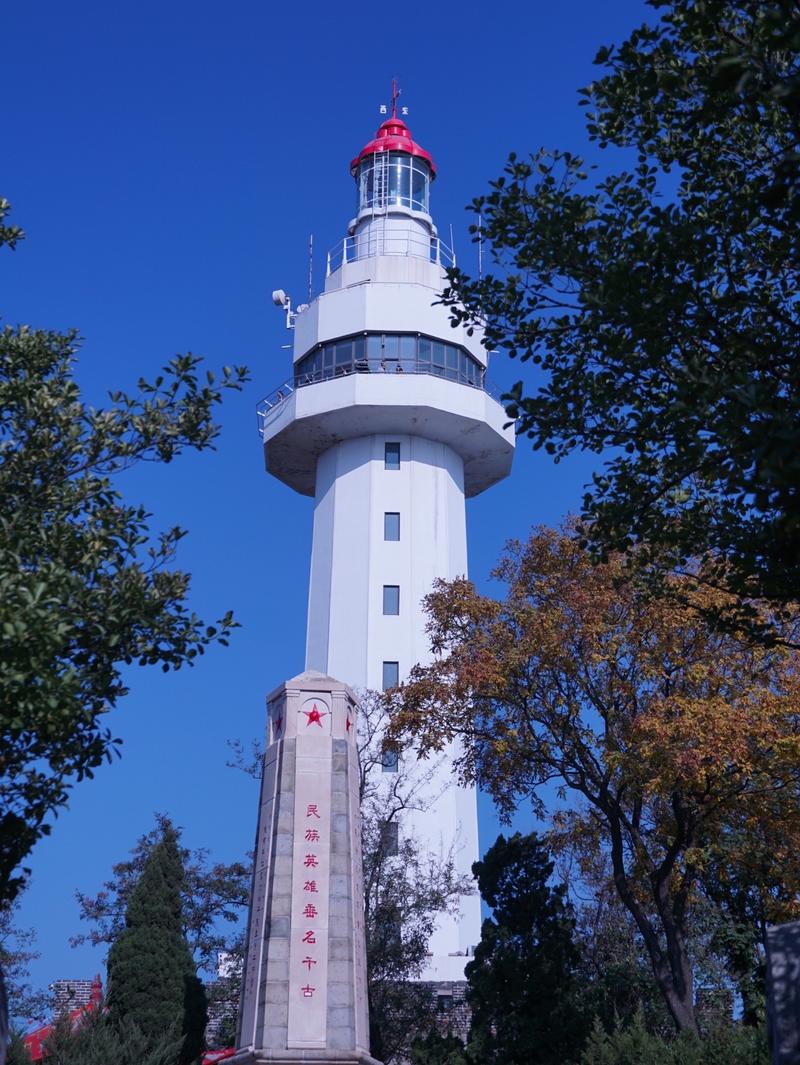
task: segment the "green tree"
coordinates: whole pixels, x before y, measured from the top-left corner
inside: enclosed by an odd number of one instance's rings
[[[597,1021],[594,1026],[580,1061],[582,1065],[769,1065],[770,1058],[765,1031],[736,1025],[713,1032],[702,1040],[691,1033],[684,1033],[676,1039],[668,1040],[648,1032],[642,1013],[638,1013],[625,1025],[620,1025],[610,1033]]]
[[[411,1065],[469,1065],[464,1045],[458,1037],[451,1035],[442,1035],[437,1032],[429,1032],[425,1037],[416,1039],[412,1044],[410,1055]]]
[[[181,894],[184,876],[175,829],[165,825],[160,841],[153,849],[128,903],[125,928],[113,943],[108,957],[108,1017],[114,1028],[133,1022],[148,1040],[158,1041],[177,1023],[184,1038],[179,1064],[184,1065],[195,1060],[203,1048],[206,1019],[206,1001],[184,933]]]
[[[6,1054],[5,1065],[31,1065],[31,1058],[24,1043],[22,1034],[18,1032],[12,1032],[10,1037]]]
[[[155,1040],[146,1036],[133,1020],[128,1019],[114,1026],[101,1011],[85,1013],[79,1024],[73,1025],[67,1016],[58,1019],[45,1045],[44,1065],[175,1065],[183,1040],[177,1033],[177,1024]]]
[[[234,953],[240,948],[242,918],[246,918],[252,873],[251,862],[218,863],[209,861],[209,851],[203,848],[192,850],[179,845],[179,853],[184,872],[181,898],[184,933],[197,968],[213,972],[219,951]],[[124,928],[126,911],[130,898],[150,856],[166,832],[174,832],[179,842],[181,834],[167,815],[157,814],[155,828],[141,836],[132,850],[130,858],[113,865],[112,876],[95,896],[76,891],[80,919],[90,926],[89,931],[72,937],[69,943],[74,947],[87,942],[93,945],[112,944]]]
[[[16,899],[12,904],[0,911],[0,964],[5,982],[12,1028],[19,1026],[24,1027],[32,1021],[42,1021],[51,1011],[53,1002],[52,995],[30,984],[29,963],[40,956],[35,949],[36,933],[33,929],[19,927],[16,922],[20,899]]]
[[[166,671],[190,664],[213,642],[225,643],[233,622],[229,613],[212,627],[187,608],[189,575],[171,567],[183,531],[176,528],[152,537],[145,508],[126,504],[116,488],[117,474],[142,461],[170,462],[186,448],[212,448],[219,429],[211,416],[225,389],[241,387],[245,370],[225,368],[219,383],[210,372],[200,377],[198,357],[177,355],[152,383],[140,379],[137,393],[111,392],[111,406],[98,410],[84,404],[73,376],[77,341],[75,333],[59,334],[21,326],[0,330],[0,707],[0,907],[9,904],[25,880],[24,860],[68,798],[71,787],[119,750],[119,742],[105,725],[105,715],[126,692],[121,667],[134,663],[160,666]],[[2,223],[9,204],[0,200],[0,245],[15,246],[23,233]]]
[[[470,1059],[483,1065],[561,1065],[576,1061],[587,1035],[587,1025],[577,973],[580,955],[574,940],[574,916],[563,885],[551,886],[554,866],[546,847],[534,833],[524,836],[518,833],[507,839],[501,835],[473,869],[483,899],[492,910],[492,916],[483,923],[480,943],[476,947],[474,959],[467,965],[468,1001],[473,1013],[468,1047]]]
[[[610,454],[583,501],[586,535],[600,558],[610,550],[647,549],[663,572],[692,569],[692,559],[705,558],[704,580],[734,592],[737,600],[714,605],[728,623],[746,623],[767,637],[783,637],[780,626],[800,599],[800,334],[797,226],[800,213],[800,12],[794,0],[649,0],[661,18],[638,29],[618,48],[603,47],[595,60],[606,72],[582,92],[589,136],[601,149],[624,148],[636,164],[599,180],[571,153],[542,151],[526,160],[512,154],[504,173],[473,206],[496,270],[478,281],[453,270],[447,298],[456,318],[486,321],[486,345],[538,366],[537,388],[519,381],[506,398],[508,412],[533,442],[559,459],[576,449]],[[750,608],[752,598],[769,600],[774,612],[759,619]]]

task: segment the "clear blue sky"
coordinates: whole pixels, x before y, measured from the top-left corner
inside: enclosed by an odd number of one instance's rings
[[[393,75],[399,75],[412,133],[438,163],[431,210],[444,236],[452,223],[461,263],[468,270],[477,266],[463,207],[501,171],[506,154],[550,146],[590,153],[575,91],[594,77],[593,58],[599,45],[619,40],[652,12],[641,0],[475,3],[411,5],[365,3],[281,5],[253,0],[114,3],[9,0],[4,6],[0,97],[3,101],[1,190],[29,237],[14,254],[0,255],[0,312],[5,322],[79,331],[84,339],[77,376],[88,400],[100,405],[110,387],[132,388],[177,352],[193,350],[214,366],[241,361],[252,368],[252,384],[225,402],[218,452],[131,471],[120,484],[129,500],[148,504],[156,527],[188,527],[178,561],[193,574],[192,606],[211,618],[232,607],[242,624],[229,649],[215,649],[192,671],[132,671],[130,693],[108,723],[124,741],[123,758],[74,790],[72,802],[32,857],[33,877],[21,921],[38,929],[41,958],[32,968],[37,984],[100,970],[101,951],[67,946],[79,927],[74,890],[94,891],[160,811],[172,814],[189,846],[207,846],[218,860],[237,860],[253,843],[257,800],[252,782],[226,767],[226,740],[262,734],[265,692],[302,669],[312,504],[265,475],[256,429],[255,404],[290,373],[289,336],[268,295],[278,286],[302,299],[306,290],[308,234],[314,233],[316,283],[322,281],[324,251],[342,237],[355,199],[348,162],[374,133]],[[521,440],[511,479],[468,504],[470,572],[482,588],[506,537],[524,536],[532,523],[554,523],[577,505],[592,465],[582,458],[556,466]],[[490,846],[499,827],[488,802],[481,801],[482,847]],[[496,361],[490,376],[501,385],[512,382],[524,368]]]

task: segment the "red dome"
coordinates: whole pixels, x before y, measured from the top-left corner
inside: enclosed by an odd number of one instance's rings
[[[436,168],[430,154],[413,141],[406,123],[396,116],[392,116],[381,124],[374,139],[369,142],[351,162],[351,174],[355,175],[358,166],[362,159],[377,152],[392,151],[400,151],[422,159],[430,166],[432,178],[436,176]]]

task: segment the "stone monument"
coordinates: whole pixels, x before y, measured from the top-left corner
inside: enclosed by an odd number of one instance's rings
[[[357,704],[350,688],[322,673],[307,671],[279,686],[267,699],[267,741],[263,771],[238,1037],[238,1050],[230,1064],[324,1062],[328,1065],[381,1065],[369,1055],[369,1041],[359,797],[359,770],[356,744]]]
[[[771,1058],[773,1065],[800,1065],[800,920],[777,926],[767,926],[766,943],[768,1017],[771,1049]]]

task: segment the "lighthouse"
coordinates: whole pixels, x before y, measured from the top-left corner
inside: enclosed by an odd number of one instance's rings
[[[267,472],[314,501],[305,670],[338,679],[354,689],[388,689],[400,683],[414,664],[431,661],[422,602],[437,578],[452,579],[467,573],[465,499],[478,495],[509,474],[514,450],[513,431],[501,405],[491,396],[486,379],[487,357],[479,328],[452,327],[447,309],[438,303],[454,253],[441,241],[431,213],[431,193],[437,170],[432,156],[414,141],[405,120],[397,114],[396,93],[389,116],[349,165],[356,189],[356,211],[340,244],[328,255],[324,290],[309,304],[294,309],[283,292],[276,293],[294,333],[292,377],[259,404],[259,419]],[[459,872],[469,875],[478,853],[476,790],[455,785],[451,768],[460,751],[451,745],[426,779],[426,808],[406,813],[398,828],[432,854],[453,854]],[[459,914],[442,916],[431,939],[424,981],[459,981],[480,933],[480,901],[475,894],[462,897]],[[413,753],[385,756],[382,768],[388,782],[402,767],[413,773]]]

